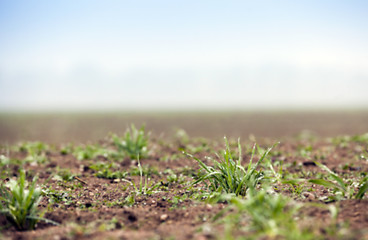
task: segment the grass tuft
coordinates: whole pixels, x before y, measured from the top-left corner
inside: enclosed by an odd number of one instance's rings
[[[332,201],[344,199],[351,199],[353,198],[358,199],[362,199],[367,191],[368,191],[368,177],[363,178],[358,185],[359,185],[358,191],[354,196],[354,189],[353,184],[349,184],[342,178],[335,173],[326,166],[320,163],[316,162],[314,163],[329,174],[328,175],[333,181],[322,179],[312,179],[308,180],[309,182],[323,186],[333,190],[332,191],[337,195],[330,197]],[[341,196],[343,197],[338,197]]]
[[[242,154],[240,140],[238,140],[238,151],[239,155],[237,160],[234,159],[231,153],[228,141],[225,136],[225,146],[226,148],[223,154],[223,158],[219,161],[213,160],[214,166],[207,166],[204,162],[190,154],[186,153],[186,155],[196,160],[200,166],[206,173],[193,182],[193,185],[202,182],[209,182],[209,190],[216,192],[234,193],[237,197],[238,195],[245,196],[248,188],[255,188],[258,183],[264,178],[263,172],[257,170],[258,167],[272,150],[272,147],[265,151],[257,162],[253,165],[253,159],[256,149],[256,145],[253,146],[252,154],[247,169],[243,167],[241,162],[242,158]]]
[[[16,229],[21,231],[26,230],[34,229],[36,224],[39,220],[43,220],[49,223],[58,224],[54,222],[47,219],[42,218],[39,210],[38,205],[42,198],[41,195],[41,189],[38,187],[36,187],[36,183],[37,177],[33,178],[33,181],[29,184],[26,180],[26,175],[24,171],[25,170],[21,170],[18,180],[16,181],[12,179],[4,185],[6,186],[1,185],[0,190],[0,212],[5,215],[7,219]]]
[[[138,156],[142,158],[143,158],[147,157],[148,153],[147,147],[148,139],[148,134],[145,133],[145,128],[144,124],[142,127],[138,129],[132,124],[130,130],[129,128],[127,129],[123,138],[119,138],[118,136],[114,135],[113,134],[112,139],[119,152],[123,152],[127,154],[131,159],[138,159]]]

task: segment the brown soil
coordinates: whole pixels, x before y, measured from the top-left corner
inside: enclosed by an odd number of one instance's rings
[[[236,138],[247,139],[251,134],[257,137],[269,137],[276,138],[293,137],[306,130],[308,133],[322,137],[332,137],[342,135],[354,135],[363,133],[368,131],[368,111],[352,111],[279,111],[259,112],[255,111],[249,112],[211,112],[143,113],[88,113],[80,114],[74,113],[56,114],[0,114],[0,143],[12,144],[18,141],[45,141],[51,144],[58,144],[72,142],[78,142],[82,143],[95,142],[105,137],[110,132],[122,134],[132,122],[138,126],[146,122],[148,130],[158,137],[171,137],[177,128],[183,129],[192,137],[201,137],[215,139],[220,139],[224,136]]]
[[[212,116],[191,117],[148,115],[139,119],[135,116],[108,119],[101,116],[85,118],[88,124],[82,124],[82,118],[71,121],[69,125],[65,125],[66,118],[57,120],[55,116],[44,117],[42,121],[35,115],[31,120],[15,117],[13,122],[9,121],[9,116],[1,118],[0,131],[0,141],[7,144],[27,140],[42,140],[56,145],[47,152],[47,163],[33,164],[25,163],[24,167],[30,175],[39,175],[38,184],[67,194],[62,202],[49,204],[49,197],[44,197],[40,205],[41,209],[46,210],[45,218],[58,222],[59,226],[39,222],[35,230],[20,232],[11,227],[6,227],[6,219],[0,215],[1,238],[8,239],[180,239],[221,239],[224,231],[223,225],[212,220],[215,215],[228,206],[226,203],[209,204],[192,198],[196,193],[188,190],[186,183],[192,181],[192,175],[184,171],[194,172],[199,168],[196,162],[181,153],[181,147],[185,147],[188,152],[205,143],[200,152],[194,154],[210,164],[203,156],[212,156],[223,148],[222,135],[243,137],[242,145],[248,147],[244,152],[244,163],[248,162],[250,156],[249,149],[255,139],[248,134],[254,134],[258,143],[263,147],[271,146],[277,139],[282,141],[273,151],[272,160],[275,164],[282,162],[290,173],[298,173],[302,172],[315,174],[323,171],[313,163],[318,160],[340,175],[347,176],[368,173],[368,161],[360,157],[368,148],[368,142],[351,142],[347,144],[332,143],[328,136],[363,134],[368,128],[368,113],[353,113],[347,116],[341,113],[307,115],[307,119],[301,114],[278,115],[274,113],[271,126],[268,113],[233,115],[233,118],[222,115],[211,122]],[[150,156],[141,160],[142,166],[149,166],[158,172],[150,176],[149,183],[159,185],[157,193],[136,196],[134,206],[123,201],[135,190],[130,184],[124,181],[106,179],[95,177],[96,172],[88,167],[97,161],[108,162],[102,157],[89,160],[78,160],[71,154],[62,155],[59,150],[65,141],[98,143],[110,148],[112,143],[100,136],[110,131],[123,132],[128,122],[145,123],[153,133],[149,144]],[[335,238],[350,239],[368,239],[368,202],[367,196],[362,200],[351,199],[328,203],[338,207],[339,211],[336,226],[339,230],[339,235]],[[320,225],[313,230],[329,239],[335,239],[328,232],[332,222],[329,209],[310,206],[301,210],[305,220],[305,225]],[[321,199],[332,194],[323,187],[306,183],[306,187],[314,188],[312,192],[295,194],[288,185],[281,186],[280,191],[299,202],[325,204]],[[204,140],[193,138],[189,139],[189,143],[183,143],[173,136],[173,126],[184,128],[190,135],[208,137]],[[80,179],[62,182],[51,178],[60,169],[67,169]],[[28,153],[10,150],[8,145],[2,145],[0,154],[7,155],[12,158],[24,159]],[[119,163],[119,170],[128,171],[137,166],[137,162],[127,158]],[[168,168],[178,174],[182,173],[183,182],[169,182],[165,172]],[[139,184],[139,176],[128,175],[125,179]],[[16,176],[17,166],[10,169],[0,169]],[[179,202],[172,201],[175,197],[185,195],[190,196]],[[312,130],[313,134],[297,134],[306,129]],[[87,131],[101,125],[105,125],[91,133]],[[302,152],[306,146],[310,147],[310,151]],[[306,179],[313,177],[305,175]]]

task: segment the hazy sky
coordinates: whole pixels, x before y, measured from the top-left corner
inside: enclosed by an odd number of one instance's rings
[[[368,1],[309,0],[301,1],[241,1],[161,0],[130,1],[54,0],[36,1],[0,0],[0,110],[131,109],[165,108],[170,109],[195,108],[347,107],[368,107]]]

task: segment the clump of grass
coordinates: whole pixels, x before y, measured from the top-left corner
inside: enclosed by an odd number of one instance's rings
[[[257,168],[272,150],[272,147],[265,151],[258,161],[253,165],[253,159],[256,149],[256,145],[254,145],[250,161],[246,170],[241,164],[242,154],[240,140],[238,140],[238,151],[239,155],[237,160],[234,159],[231,153],[228,141],[225,136],[225,142],[226,148],[223,154],[223,158],[219,161],[213,160],[214,166],[207,166],[204,162],[190,154],[186,153],[186,154],[197,161],[206,174],[205,174],[192,183],[196,184],[200,182],[209,182],[209,189],[214,192],[221,192],[232,193],[238,196],[239,195],[245,196],[247,192],[248,188],[255,188],[258,183],[265,177],[262,171],[257,170]]]
[[[120,179],[124,177],[128,174],[128,172],[118,171],[114,171],[115,164],[111,163],[107,164],[107,163],[99,162],[88,167],[96,171],[95,176],[100,177],[98,178],[115,179]]]
[[[76,147],[73,151],[73,155],[79,160],[83,160],[94,159],[98,157],[99,156],[103,156],[101,157],[107,158],[114,154],[114,152],[110,150],[97,145],[87,145],[85,146],[80,146]]]
[[[51,187],[46,188],[45,186],[42,190],[42,195],[46,197],[47,198],[49,203],[53,204],[58,203],[63,203],[63,205],[67,206],[73,203],[75,199],[74,200],[71,196],[71,191],[60,190],[60,191],[50,186]]]
[[[70,169],[61,169],[57,167],[56,172],[56,174],[51,178],[54,180],[59,181],[63,181],[68,182],[73,180],[75,176],[71,171]]]
[[[12,179],[3,186],[0,187],[0,212],[5,215],[8,221],[19,230],[25,230],[34,229],[36,224],[39,220],[43,220],[50,223],[58,224],[54,222],[47,219],[42,218],[42,215],[38,209],[38,205],[42,198],[41,195],[41,188],[36,187],[36,183],[37,177],[33,178],[33,180],[29,185],[26,179],[26,175],[24,171],[25,170],[21,170],[18,180],[16,181]]]
[[[231,213],[226,215],[222,220],[225,224],[225,231],[226,239],[234,239],[234,232],[239,232],[239,229],[244,235],[244,230],[247,234],[247,239],[315,239],[314,235],[306,229],[301,229],[295,220],[298,210],[303,206],[299,204],[296,204],[290,199],[284,196],[277,194],[269,194],[267,190],[263,189],[257,191],[253,189],[249,191],[246,199],[242,199],[238,197],[230,196],[226,196],[231,205],[218,213],[215,217],[214,220],[221,218],[224,214],[228,212],[229,208],[234,209]]]
[[[333,190],[331,191],[336,195],[328,198],[332,201],[344,199],[351,199],[353,198],[358,199],[362,199],[368,190],[368,177],[363,178],[358,184],[351,182],[350,184],[331,170],[326,166],[320,163],[316,162],[314,163],[329,174],[328,175],[333,181],[322,179],[312,179],[308,180],[309,182],[323,186]],[[355,194],[354,188],[354,184],[358,186],[358,192]]]
[[[148,178],[146,175],[144,178],[142,167],[139,160],[139,154],[137,159],[138,163],[138,166],[140,174],[140,179],[138,187],[137,184],[133,181],[129,181],[125,179],[122,179],[122,181],[124,181],[132,185],[134,189],[133,194],[136,195],[150,195],[155,192],[153,191],[161,185],[159,184],[155,184],[155,185],[148,183]]]
[[[143,166],[139,166],[139,165],[137,166],[132,166],[129,171],[129,174],[132,176],[140,176],[142,171],[144,176],[148,177],[152,177],[154,175],[159,176],[161,175],[157,167],[147,165]]]
[[[25,157],[25,161],[35,164],[39,163],[43,163],[47,161],[47,152],[49,151],[50,147],[46,144],[42,142],[24,142],[26,143],[22,143],[19,147],[19,151],[24,152],[26,152],[28,154],[26,158]]]
[[[137,129],[132,123],[131,128],[126,129],[125,135],[121,138],[115,135],[112,135],[112,139],[119,152],[123,152],[128,155],[131,159],[138,159],[138,156],[142,158],[143,158],[147,157],[148,153],[147,147],[148,139],[148,135],[145,131],[145,127],[144,125],[140,127],[142,128]]]
[[[19,151],[23,151],[26,152],[31,155],[39,155],[49,150],[50,147],[46,144],[42,142],[36,141],[38,142],[27,142],[21,143],[19,147]]]

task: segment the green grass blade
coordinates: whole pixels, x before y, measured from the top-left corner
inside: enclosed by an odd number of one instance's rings
[[[252,167],[253,156],[254,158],[256,148],[256,144],[254,144],[253,147],[252,151],[251,158],[248,165],[247,176],[250,172]]]
[[[184,152],[184,155],[185,153],[188,157],[192,158],[198,162],[203,169],[207,172],[212,172],[201,160],[188,153]]]
[[[40,217],[32,216],[27,216],[27,219],[38,220],[36,221],[40,220],[45,222],[49,224],[53,224],[53,225],[57,226],[61,225],[57,222],[53,221],[52,220]]]
[[[222,157],[219,161],[213,160],[213,167],[208,166],[199,159],[190,154],[183,152],[187,156],[196,160],[200,166],[206,173],[206,175],[198,178],[192,184],[196,184],[203,181],[206,186],[213,191],[220,192],[224,192],[237,195],[245,195],[249,187],[255,187],[264,177],[263,171],[258,171],[257,168],[269,153],[276,144],[264,152],[256,164],[252,163],[255,153],[257,144],[254,144],[250,161],[246,170],[241,164],[242,160],[242,154],[240,140],[238,138],[238,151],[239,155],[237,160],[233,159],[228,140],[224,137],[226,150],[222,152]],[[208,186],[207,182],[210,182],[210,186]]]
[[[309,179],[308,182],[316,184],[327,187],[327,188],[338,189],[339,187],[338,185],[330,181],[322,179]]]
[[[278,145],[276,144],[275,143],[272,147],[268,148],[268,150],[264,152],[264,153],[254,166],[252,167],[249,173],[249,177],[251,177],[256,169],[263,161],[267,156],[274,146]]]
[[[228,141],[226,137],[224,137],[225,141],[226,148],[225,153],[226,166],[227,165],[225,168],[227,171],[227,175],[226,173],[227,179],[227,181],[230,186],[231,189],[233,185],[233,182],[231,176],[231,165],[230,161],[232,161],[232,157]]]
[[[279,181],[283,184],[287,184],[296,185],[300,183],[305,181],[305,179],[282,179]]]
[[[364,182],[359,189],[358,193],[355,196],[356,199],[362,199],[367,191],[368,191],[368,177],[367,177],[361,182]]]
[[[347,192],[346,185],[343,180],[342,178],[341,178],[335,173],[326,166],[318,162],[315,162],[315,164],[319,166],[322,169],[328,172],[331,177],[336,181],[338,182],[339,186],[339,188],[343,190],[345,194]]]
[[[225,153],[226,151],[228,158],[232,159],[232,157],[229,144],[228,141],[226,137],[224,137],[226,149]]]
[[[241,166],[242,158],[242,151],[240,142],[240,138],[238,138],[238,152],[239,152],[237,165],[240,166]]]

